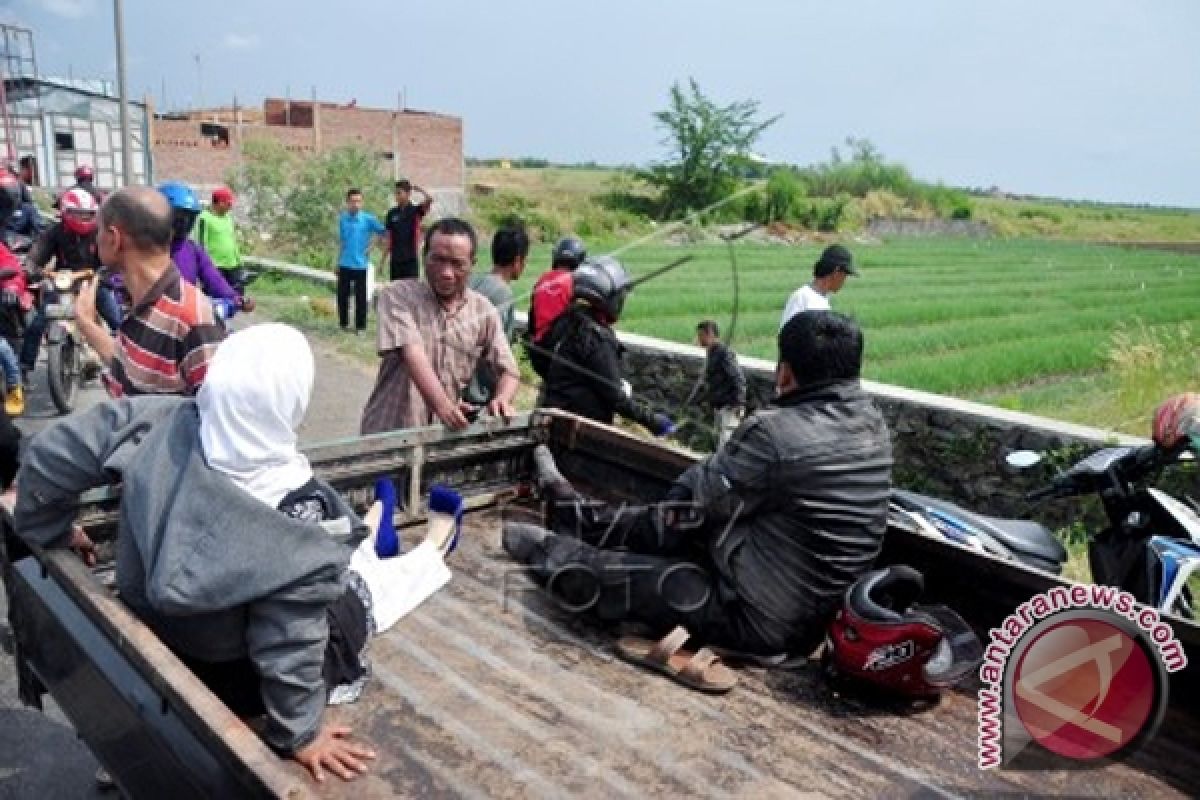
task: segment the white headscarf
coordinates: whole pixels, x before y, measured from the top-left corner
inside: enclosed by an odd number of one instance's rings
[[[208,466],[228,476],[233,483],[274,509],[290,491],[300,488],[314,476],[306,458],[298,452],[296,430],[305,416],[313,386],[315,369],[313,356],[305,337],[294,328],[280,324],[259,324],[230,335],[216,350],[197,398],[200,417],[200,438]]]

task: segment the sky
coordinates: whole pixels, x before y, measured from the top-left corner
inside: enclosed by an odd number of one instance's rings
[[[666,156],[652,113],[664,107],[671,83],[693,77],[714,101],[757,100],[764,115],[783,115],[763,136],[757,150],[772,160],[801,164],[822,160],[848,136],[863,137],[924,180],[1067,198],[1200,207],[1200,3],[1195,0],[819,0],[609,0],[587,3],[564,0],[360,0],[342,5],[313,0],[124,0],[130,93],[169,107],[259,102],[266,96],[290,96],[389,108],[399,104],[463,117],[466,155],[643,165]],[[115,78],[112,0],[0,0],[0,19],[33,28],[41,73]]]

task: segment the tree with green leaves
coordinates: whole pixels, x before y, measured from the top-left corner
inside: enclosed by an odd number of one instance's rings
[[[661,191],[662,212],[665,217],[679,216],[711,205],[729,194],[737,185],[738,163],[744,163],[761,134],[778,120],[778,115],[762,121],[757,100],[741,100],[722,106],[705,96],[695,80],[689,77],[687,88],[677,83],[671,86],[668,108],[654,113],[658,126],[666,132],[662,143],[670,153],[669,159],[641,172],[641,177]]]

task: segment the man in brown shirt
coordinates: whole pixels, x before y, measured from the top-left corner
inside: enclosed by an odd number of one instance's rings
[[[400,281],[390,283],[380,291],[378,310],[378,351],[382,359],[376,382],[363,414],[360,432],[367,434],[402,428],[428,426],[439,420],[454,430],[469,425],[459,396],[481,362],[486,363],[499,378],[487,413],[508,418],[514,413],[511,403],[518,385],[518,370],[497,312],[489,300],[466,285],[475,260],[476,234],[468,222],[455,218],[443,218],[430,227],[424,241],[425,281]]]

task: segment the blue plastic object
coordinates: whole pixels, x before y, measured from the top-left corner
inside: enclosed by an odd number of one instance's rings
[[[440,484],[435,484],[430,488],[429,503],[429,509],[431,513],[440,513],[453,516],[455,521],[455,532],[447,548],[446,554],[448,555],[456,549],[461,531],[463,516],[465,512],[465,504],[461,495],[456,491]]]
[[[376,555],[380,558],[390,558],[399,554],[401,543],[394,524],[394,515],[396,503],[396,493],[394,485],[390,478],[380,478],[375,485],[376,500],[383,504],[383,512],[375,542]]]
[[[228,299],[222,298],[214,298],[212,302],[215,316],[221,320],[226,320],[231,318],[237,314],[237,305]]]

